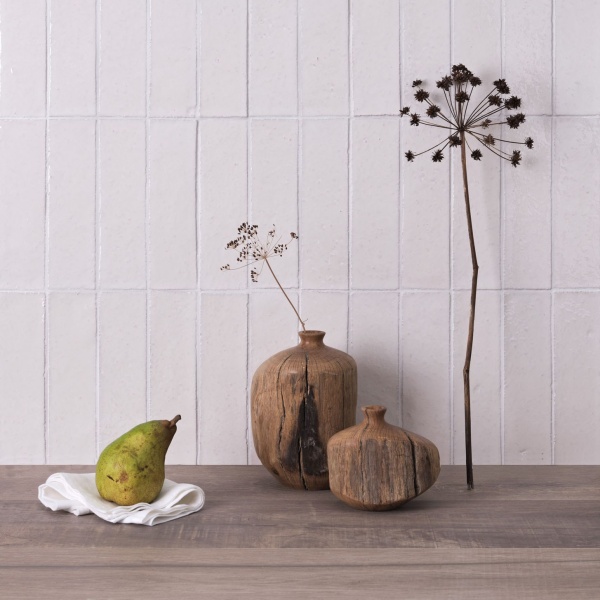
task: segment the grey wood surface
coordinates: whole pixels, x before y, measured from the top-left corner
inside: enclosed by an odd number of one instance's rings
[[[464,483],[464,467],[443,467],[437,483],[425,494],[393,512],[375,513],[352,510],[327,491],[309,492],[284,488],[261,467],[167,467],[168,478],[198,484],[206,491],[207,500],[202,512],[151,528],[107,523],[92,515],[79,517],[46,509],[37,501],[37,486],[56,471],[89,472],[92,467],[0,466],[0,597],[5,598],[186,598],[334,598],[344,591],[343,598],[497,598],[529,598],[600,599],[600,467],[478,467],[475,472],[476,490],[468,491]]]

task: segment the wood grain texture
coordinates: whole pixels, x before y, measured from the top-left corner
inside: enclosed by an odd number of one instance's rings
[[[352,510],[327,491],[310,493],[281,486],[263,467],[197,466],[166,467],[167,479],[200,485],[206,493],[206,506],[198,513],[153,528],[109,524],[92,515],[80,517],[47,509],[37,500],[37,487],[51,474],[58,471],[93,472],[95,467],[34,466],[0,466],[0,545],[55,547],[65,546],[187,548],[575,548],[600,548],[600,467],[548,466],[477,466],[478,487],[469,492],[464,484],[464,466],[443,466],[439,478],[429,491],[396,511],[378,513]]]
[[[252,385],[252,430],[255,450],[263,465],[282,483],[293,488],[311,490],[329,489],[329,480],[326,450],[329,438],[339,431],[354,424],[357,399],[357,374],[355,361],[345,353],[327,346],[323,343],[324,331],[304,331],[299,333],[301,340],[299,345],[276,354],[260,365],[253,376]]]
[[[357,509],[379,511],[395,509],[425,492],[435,483],[440,471],[440,461],[438,449],[432,442],[418,435],[387,423],[384,416],[387,409],[383,406],[372,405],[361,407],[365,417],[362,423],[339,432],[330,438],[327,449],[330,475],[330,488],[333,494],[347,504]]]
[[[566,558],[554,550],[486,551],[463,550],[458,552],[431,550],[421,553],[416,561],[413,552],[379,551],[375,560],[366,561],[359,551],[341,550],[333,554],[317,550],[279,550],[276,554],[264,555],[255,551],[236,552],[229,550],[214,551],[212,561],[188,560],[180,564],[167,561],[148,567],[140,559],[138,563],[114,561],[92,566],[65,563],[31,568],[0,567],[3,600],[22,598],[128,600],[132,598],[225,599],[247,598],[338,599],[343,591],[343,598],[377,600],[388,600],[392,598],[472,600],[490,599],[523,600],[597,600],[600,581],[600,550],[574,550]]]
[[[92,472],[95,467],[27,466],[0,466],[0,579],[3,598],[93,599],[149,598],[338,598],[341,590],[345,598],[394,599],[402,588],[402,598],[479,599],[483,598],[597,600],[600,587],[600,467],[475,467],[478,488],[467,492],[464,483],[464,467],[444,467],[436,484],[426,493],[395,511],[378,513],[352,510],[327,491],[310,493],[281,486],[261,467],[167,467],[167,478],[198,484],[206,491],[207,501],[203,511],[153,528],[105,523],[93,515],[80,517],[45,509],[37,499],[37,486],[56,471]]]

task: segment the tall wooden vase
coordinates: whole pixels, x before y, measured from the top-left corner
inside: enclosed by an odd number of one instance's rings
[[[257,368],[252,381],[251,402],[252,430],[255,450],[263,465],[283,484],[298,489],[317,490],[330,488],[326,450],[329,438],[337,432],[355,424],[357,400],[357,373],[355,360],[346,353],[326,346],[323,341],[324,331],[300,331],[300,343],[296,346],[278,353],[268,359]]]

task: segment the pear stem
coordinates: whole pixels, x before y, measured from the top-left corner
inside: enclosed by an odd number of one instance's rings
[[[181,421],[181,415],[176,415],[169,423],[169,428],[173,428],[180,419]]]

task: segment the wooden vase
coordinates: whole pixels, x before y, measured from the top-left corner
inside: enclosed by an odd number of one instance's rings
[[[352,357],[341,351],[326,346],[323,341],[324,331],[300,331],[300,344],[276,354],[260,365],[253,376],[251,394],[251,407],[252,429],[255,450],[263,465],[283,484],[294,488],[310,490],[329,489],[329,478],[327,456],[327,443],[332,435],[354,424],[357,402],[357,377],[356,364]]]
[[[440,462],[438,449],[432,442],[418,435],[387,423],[384,418],[386,410],[385,406],[367,406],[362,408],[365,418],[362,423],[338,433],[329,440],[328,451],[331,491],[341,500],[353,507],[364,510],[381,511],[394,509],[423,493],[435,483],[440,471]]]

